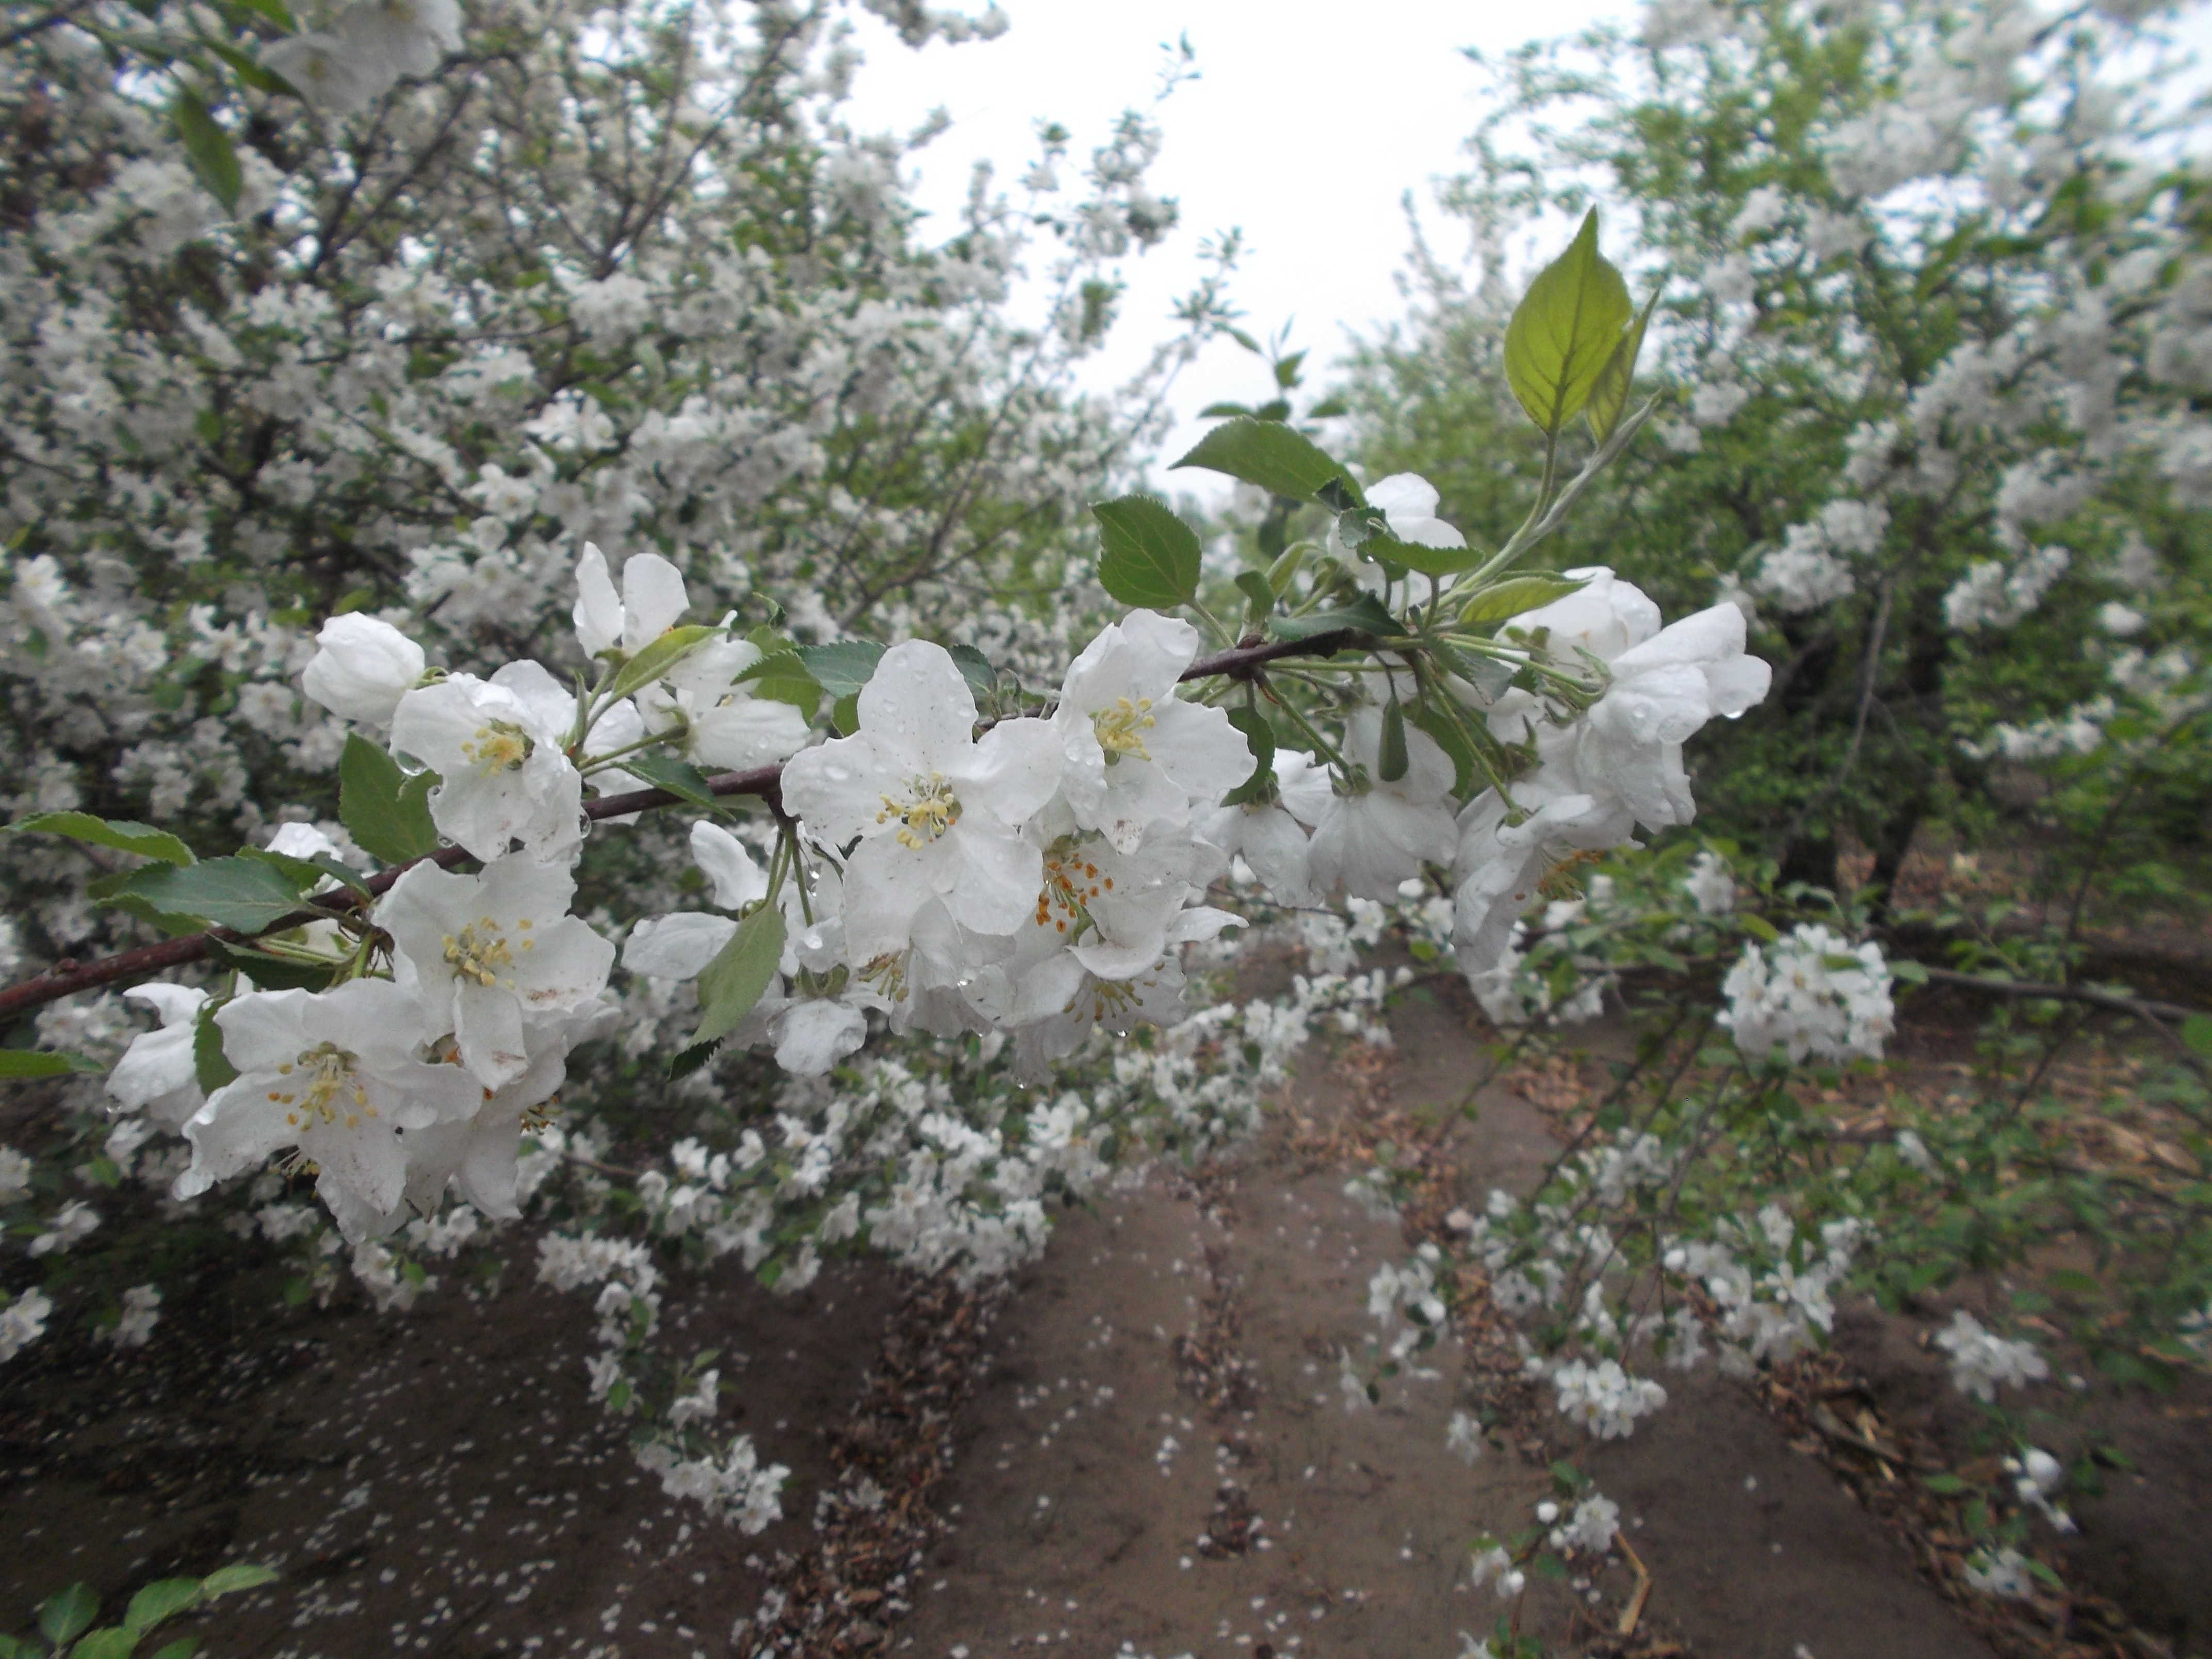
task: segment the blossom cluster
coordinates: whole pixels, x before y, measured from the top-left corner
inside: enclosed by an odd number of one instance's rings
[[[1727,1006],[1717,1017],[1746,1055],[1760,1060],[1781,1050],[1793,1064],[1811,1056],[1829,1060],[1881,1057],[1884,1040],[1895,1030],[1891,976],[1879,946],[1869,940],[1855,946],[1825,924],[1808,922],[1770,946],[1750,943],[1722,983]]]

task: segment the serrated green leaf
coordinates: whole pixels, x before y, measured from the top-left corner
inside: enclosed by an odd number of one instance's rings
[[[256,860],[270,865],[294,883],[301,893],[311,893],[319,887],[326,876],[336,876],[344,885],[365,892],[365,877],[322,854],[308,860],[274,852],[267,848],[241,848],[237,856]]]
[[[1649,320],[1660,296],[1656,289],[1613,349],[1594,385],[1583,414],[1595,439],[1601,446],[1612,436],[1626,407]]]
[[[805,668],[823,690],[837,699],[857,695],[871,678],[886,647],[878,641],[865,639],[852,639],[798,647],[796,653]]]
[[[80,1581],[40,1603],[37,1610],[38,1626],[49,1641],[58,1645],[71,1641],[88,1627],[98,1609],[99,1599],[88,1584]]]
[[[1739,924],[1744,930],[1766,944],[1778,943],[1780,936],[1777,929],[1764,918],[1753,913],[1746,912],[1739,915],[1736,919]]]
[[[1248,616],[1253,623],[1262,622],[1273,609],[1275,597],[1266,575],[1257,570],[1244,570],[1236,576],[1234,584],[1248,600]]]
[[[1102,586],[1114,599],[1132,605],[1164,611],[1192,601],[1196,595],[1200,568],[1200,547],[1196,533],[1164,503],[1152,497],[1134,495],[1091,505],[1091,511],[1101,526],[1102,549],[1097,574]]]
[[[58,1076],[104,1072],[107,1067],[88,1057],[64,1051],[42,1051],[0,1049],[0,1079],[24,1080]]]
[[[787,702],[798,708],[811,721],[823,694],[823,688],[808,671],[801,656],[794,651],[776,653],[762,658],[738,677],[738,683],[746,684],[755,697]]]
[[[230,134],[217,123],[202,99],[188,88],[179,88],[170,105],[171,118],[195,172],[228,213],[234,212],[242,187],[242,172]]]
[[[198,1604],[203,1596],[199,1581],[190,1577],[160,1580],[142,1588],[132,1595],[124,1619],[124,1628],[140,1636],[177,1613]]]
[[[957,643],[947,647],[948,653],[960,670],[971,691],[980,700],[995,694],[999,673],[985,654],[973,646]]]
[[[1370,534],[1358,546],[1359,555],[1388,567],[1394,565],[1437,576],[1452,574],[1478,565],[1486,556],[1480,549],[1466,544],[1456,548],[1434,547],[1403,541],[1385,532]]]
[[[210,1599],[237,1591],[258,1588],[279,1581],[281,1575],[275,1570],[265,1565],[247,1563],[233,1565],[218,1569],[201,1581],[201,1589],[204,1596]]]
[[[1270,619],[1268,632],[1279,641],[1292,641],[1309,640],[1322,635],[1346,630],[1381,636],[1396,636],[1406,631],[1399,622],[1372,594],[1364,594],[1354,604],[1294,617],[1279,616]]]
[[[1598,252],[1598,213],[1592,208],[1568,249],[1534,278],[1507,325],[1504,352],[1507,382],[1524,410],[1541,431],[1556,435],[1585,406],[1634,312],[1621,274]]]
[[[646,645],[619,668],[602,695],[608,702],[617,702],[662,678],[708,640],[720,636],[723,630],[714,625],[696,624],[670,628]]]
[[[1501,623],[1577,592],[1586,585],[1586,580],[1540,573],[1529,573],[1508,578],[1484,588],[1468,599],[1459,612],[1462,626],[1474,627]]]
[[[204,1094],[211,1094],[235,1079],[239,1074],[224,1051],[222,1030],[214,1019],[215,1006],[204,1003],[195,1018],[192,1048],[196,1083]]]
[[[718,802],[707,786],[706,775],[695,765],[665,755],[644,753],[625,757],[621,763],[624,770],[646,783],[668,791],[691,805],[713,809]]]
[[[136,821],[111,821],[77,811],[40,812],[18,820],[6,826],[8,832],[36,831],[59,834],[78,841],[139,855],[175,866],[188,866],[196,860],[188,845],[173,835]]]
[[[742,920],[736,933],[697,978],[697,993],[702,1017],[691,1039],[694,1046],[725,1038],[756,1006],[776,973],[785,939],[785,926],[781,910],[774,903],[764,903]]]
[[[340,758],[341,819],[349,833],[365,852],[388,865],[400,865],[437,850],[439,838],[427,804],[429,793],[439,781],[435,772],[405,773],[384,750],[356,734],[349,734]]]
[[[1240,416],[1208,433],[1170,470],[1194,466],[1222,472],[1260,486],[1275,495],[1302,501],[1317,501],[1322,488],[1334,479],[1347,488],[1355,504],[1364,504],[1364,495],[1347,470],[1290,425]]]
[[[156,913],[250,933],[264,931],[301,908],[301,895],[290,879],[274,866],[258,860],[234,857],[204,860],[190,866],[152,866],[136,872],[119,891],[147,902]]]
[[[720,1039],[692,1043],[675,1054],[668,1063],[666,1075],[671,1081],[678,1080],[699,1070],[710,1060],[721,1046]]]

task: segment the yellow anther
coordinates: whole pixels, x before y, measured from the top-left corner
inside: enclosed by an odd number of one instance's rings
[[[514,967],[513,954],[495,918],[482,917],[464,927],[459,936],[448,934],[442,937],[443,959],[453,968],[456,975],[488,989],[502,983],[500,970]]]
[[[895,839],[911,850],[921,850],[944,836],[961,817],[961,807],[950,782],[939,774],[932,773],[927,780],[917,777],[908,782],[912,799],[902,803],[889,795],[881,795],[882,809],[876,817],[878,823],[900,823]]]
[[[1123,696],[1109,707],[1102,708],[1093,713],[1094,730],[1098,742],[1109,756],[1133,755],[1141,759],[1151,759],[1141,733],[1155,727],[1157,722],[1149,712],[1153,702],[1148,698],[1130,699]]]
[[[471,738],[459,744],[460,754],[484,775],[521,768],[531,752],[531,740],[526,732],[509,722],[493,720],[477,729]]]

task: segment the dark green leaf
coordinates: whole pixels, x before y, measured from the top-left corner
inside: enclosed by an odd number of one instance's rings
[[[691,1039],[694,1045],[713,1042],[726,1036],[757,1004],[776,974],[785,939],[785,926],[781,911],[774,903],[763,903],[739,923],[737,932],[697,978],[697,993],[702,1017]]]
[[[1944,1496],[1951,1496],[1964,1493],[1969,1490],[1968,1484],[1958,1476],[1947,1473],[1939,1473],[1925,1476],[1923,1483],[1929,1492]]]
[[[107,1068],[94,1059],[68,1052],[0,1049],[0,1079],[22,1080],[72,1074],[104,1072]]]
[[[1753,913],[1745,912],[1737,915],[1737,921],[1743,930],[1766,944],[1778,943],[1780,934],[1765,919]]]
[[[234,1080],[239,1074],[225,1054],[222,1030],[214,1018],[214,1004],[204,1004],[195,1018],[193,1049],[196,1083],[204,1093],[210,1094]]]
[[[1200,546],[1195,532],[1164,503],[1149,496],[1132,495],[1092,505],[1091,510],[1101,526],[1103,549],[1098,566],[1098,579],[1109,595],[1127,605],[1165,611],[1191,601],[1196,596],[1200,565]]]
[[[43,1659],[44,1650],[40,1644],[0,1633],[0,1659]]]
[[[1474,568],[1486,556],[1481,550],[1468,545],[1438,548],[1402,541],[1388,532],[1387,528],[1380,533],[1370,533],[1359,545],[1358,550],[1364,556],[1388,565],[1396,565],[1432,575],[1445,575]]]
[[[959,668],[971,691],[980,701],[994,694],[997,688],[997,669],[981,652],[970,645],[955,644],[946,648]]]
[[[1581,590],[1587,581],[1543,573],[1530,573],[1507,578],[1476,592],[1460,610],[1460,620],[1463,626],[1472,627],[1503,622]]]
[[[1535,277],[1509,322],[1504,344],[1504,367],[1510,386],[1528,416],[1547,434],[1557,434],[1586,404],[1634,311],[1620,273],[1598,252],[1598,214],[1592,209],[1567,250]]]
[[[120,890],[144,902],[160,914],[251,933],[265,930],[301,908],[300,890],[283,872],[259,860],[233,857],[201,861],[190,866],[152,866],[136,872]]]
[[[78,1583],[47,1599],[37,1609],[38,1627],[49,1641],[58,1645],[70,1642],[87,1629],[98,1611],[99,1599],[87,1583]]]
[[[5,826],[9,832],[41,831],[64,835],[72,839],[179,866],[194,863],[194,854],[185,842],[172,834],[135,821],[109,821],[80,811],[52,811],[32,815]]]
[[[669,791],[688,804],[704,808],[713,808],[717,801],[708,787],[705,776],[695,765],[665,755],[643,753],[624,758],[620,764],[632,775],[653,786]]]
[[[1365,501],[1348,471],[1305,436],[1287,424],[1240,416],[1207,433],[1194,447],[1173,464],[1174,468],[1194,466],[1218,471],[1258,485],[1273,495],[1297,501],[1318,501],[1322,489],[1334,479],[1347,487],[1356,505]]]
[[[248,976],[258,988],[264,990],[302,989],[319,991],[329,988],[339,964],[306,963],[259,951],[226,945],[219,940],[210,939],[208,947],[210,957],[222,966]]]
[[[1626,406],[1648,323],[1660,295],[1656,290],[1613,349],[1594,385],[1583,413],[1595,439],[1601,445],[1613,434]]]
[[[1253,773],[1223,799],[1223,805],[1241,805],[1267,798],[1273,788],[1273,765],[1277,749],[1275,735],[1267,717],[1256,708],[1237,706],[1224,710],[1232,726],[1243,734],[1255,763]]]
[[[198,1637],[185,1636],[166,1644],[150,1656],[149,1659],[192,1659],[199,1650],[200,1641]]]
[[[1462,798],[1470,793],[1481,775],[1474,751],[1461,726],[1432,707],[1419,704],[1406,716],[1414,726],[1431,738],[1451,760],[1455,769],[1454,793]]]
[[[841,736],[850,736],[858,730],[859,720],[857,706],[857,694],[848,694],[836,699],[832,707],[831,719],[834,727]]]
[[[761,659],[738,676],[738,683],[749,685],[754,696],[789,703],[799,708],[811,721],[824,690],[805,666],[803,658],[795,651],[775,653]]]
[[[1289,641],[1309,640],[1322,635],[1346,630],[1379,636],[1396,636],[1405,632],[1401,625],[1372,594],[1364,594],[1354,604],[1295,617],[1279,616],[1270,620],[1269,631],[1276,639]]]
[[[1394,782],[1402,780],[1409,769],[1409,758],[1402,708],[1394,696],[1385,704],[1378,757],[1378,773],[1381,782]]]
[[[695,1073],[708,1062],[721,1046],[720,1039],[692,1043],[674,1055],[668,1063],[666,1074],[670,1080],[678,1080]]]
[[[838,699],[857,694],[871,678],[886,647],[873,640],[851,639],[820,645],[799,647],[797,653],[806,671],[825,692]]]
[[[2190,1049],[2199,1055],[2212,1057],[2212,1018],[2203,1015],[2191,1015],[2182,1021],[2179,1030],[2183,1041]]]
[[[70,1650],[69,1659],[129,1659],[139,1639],[138,1633],[121,1627],[109,1626],[87,1632]]]
[[[437,850],[439,838],[428,806],[428,794],[439,780],[434,772],[405,773],[385,750],[356,734],[349,734],[340,758],[341,820],[359,847],[387,865],[400,865]]]
[[[272,1568],[257,1564],[238,1564],[221,1568],[206,1577],[201,1583],[202,1592],[209,1600],[240,1590],[258,1588],[279,1581],[280,1574]]]
[[[204,40],[204,44],[228,64],[243,84],[266,94],[282,95],[296,92],[286,80],[264,68],[248,54],[218,41]]]
[[[173,1615],[198,1603],[202,1595],[199,1580],[193,1578],[172,1578],[147,1584],[133,1595],[125,1615],[124,1628],[142,1635]]]
[[[713,625],[696,624],[670,628],[642,647],[617,670],[603,694],[608,702],[618,701],[660,679],[708,641],[722,635],[723,629]]]
[[[179,88],[171,104],[171,118],[195,172],[228,213],[234,210],[243,185],[240,166],[230,136],[216,120],[201,98],[190,88]]]
[[[1273,610],[1274,596],[1266,575],[1255,570],[1244,570],[1235,577],[1236,586],[1248,599],[1249,617],[1255,624],[1262,620]]]

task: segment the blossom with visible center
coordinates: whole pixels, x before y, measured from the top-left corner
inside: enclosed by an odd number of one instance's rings
[[[434,685],[410,691],[400,700],[393,718],[392,747],[438,772],[441,781],[428,796],[431,816],[440,831],[483,861],[501,858],[518,839],[539,857],[566,856],[580,841],[582,779],[561,748],[568,734],[514,690],[465,675],[454,675]]]
[[[595,659],[613,650],[633,655],[677,623],[688,605],[688,596],[681,574],[672,562],[655,553],[634,554],[624,564],[620,592],[615,587],[605,556],[596,544],[587,544],[575,571],[580,595],[572,612],[577,636],[586,655]]]
[[[122,994],[126,1000],[141,1002],[155,1011],[161,1022],[160,1029],[138,1036],[112,1068],[106,1082],[106,1091],[123,1109],[141,1111],[162,1127],[176,1130],[198,1109],[205,1098],[198,1085],[193,1048],[197,1017],[209,994],[198,988],[151,981],[130,988]]]
[[[1051,799],[1060,776],[1060,743],[1053,726],[1034,718],[1001,721],[979,741],[972,736],[976,714],[973,696],[951,654],[937,645],[912,641],[886,651],[859,697],[856,733],[804,750],[786,764],[781,784],[784,806],[801,818],[816,842],[840,849],[856,841],[844,869],[844,917],[851,958],[858,964],[908,946],[913,919],[927,902],[940,896],[964,927],[985,934],[1010,934],[1030,910],[1041,880],[1042,856],[1018,829]]]
[[[467,1118],[483,1100],[479,1081],[458,1067],[427,1063],[416,1054],[424,1017],[414,997],[390,980],[356,980],[317,994],[297,989],[242,995],[216,1012],[225,1055],[240,1076],[214,1093],[184,1127],[194,1151],[191,1165],[176,1184],[179,1197],[189,1197],[289,1146],[295,1148],[319,1170],[319,1191],[343,1224],[362,1212],[388,1212],[400,1203],[407,1175],[398,1131]]]
[[[1133,851],[1154,820],[1188,823],[1194,804],[1210,808],[1253,769],[1249,746],[1222,710],[1182,701],[1176,694],[1181,676],[1197,656],[1201,637],[1190,624],[1142,610],[1104,628],[1069,666],[1053,720],[1066,762],[1061,789],[1079,827],[1102,831],[1121,851]]]
[[[301,684],[304,694],[344,719],[379,727],[389,724],[401,697],[416,686],[426,670],[423,648],[392,625],[368,615],[350,613],[329,618],[317,635],[318,651],[302,672]]]
[[[1456,844],[1449,794],[1456,772],[1449,757],[1427,734],[1409,727],[1405,733],[1408,768],[1400,779],[1386,781],[1380,777],[1383,710],[1370,705],[1354,711],[1346,720],[1342,752],[1363,772],[1338,793],[1322,769],[1301,769],[1283,788],[1284,807],[1314,830],[1309,850],[1309,872],[1314,890],[1325,894],[1341,881],[1346,893],[1382,902],[1395,901],[1400,883],[1419,873],[1424,863],[1449,863]]]
[[[456,875],[424,862],[409,869],[378,903],[374,920],[394,939],[396,975],[421,1001],[428,1035],[455,1034],[463,1066],[483,1085],[497,1090],[521,1076],[530,1065],[526,1024],[586,1010],[597,1002],[615,958],[615,947],[568,910],[575,885],[568,869],[517,856],[495,860],[477,875]]]
[[[1602,850],[1628,843],[1634,830],[1632,814],[1617,801],[1584,789],[1570,763],[1548,759],[1536,772],[1511,783],[1510,801],[1493,789],[1483,792],[1462,810],[1457,820],[1458,844],[1452,861],[1455,886],[1453,944],[1456,964],[1470,981],[1498,967],[1507,955],[1516,921],[1536,899],[1546,872],[1577,852]]]

